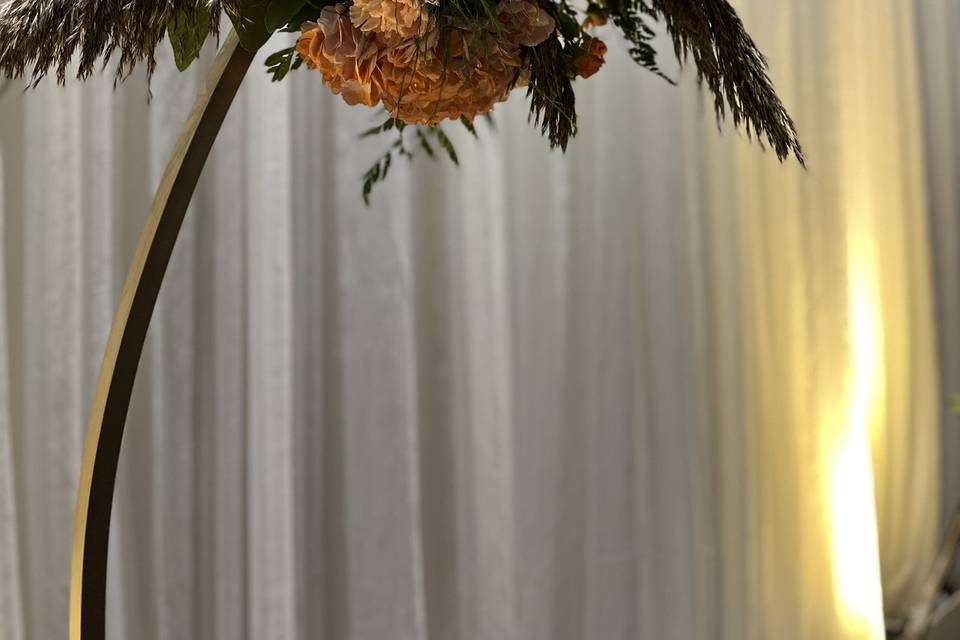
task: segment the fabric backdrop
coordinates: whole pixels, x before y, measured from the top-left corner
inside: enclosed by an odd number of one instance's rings
[[[937,326],[940,339],[940,372],[944,394],[960,395],[960,291],[954,277],[960,270],[960,152],[956,143],[960,130],[960,50],[953,35],[960,26],[960,4],[949,0],[934,0],[917,3],[918,30],[925,36],[919,40],[921,45],[927,150],[928,188],[930,199],[932,248],[934,252],[936,275]],[[952,453],[960,450],[960,433],[957,414],[944,412],[943,444],[944,512],[951,514],[960,509],[960,466],[952,463]],[[954,585],[960,577],[959,566],[955,574]]]
[[[277,85],[255,68],[227,120],[186,221],[149,335],[122,454],[110,551],[108,628],[114,639],[529,640],[883,638],[883,617],[902,614],[926,574],[940,530],[940,391],[937,378],[923,132],[956,115],[922,103],[913,7],[903,0],[742,1],[743,17],[773,62],[775,80],[798,122],[811,165],[807,173],[716,125],[688,69],[677,89],[635,68],[617,44],[603,73],[577,87],[582,128],[564,159],[528,126],[521,97],[502,107],[476,143],[457,130],[461,167],[422,159],[395,172],[367,209],[359,199],[360,175],[386,141],[356,138],[378,116],[344,106],[305,70]],[[113,92],[110,78],[7,94],[0,105],[3,194],[0,287],[0,639],[65,638],[73,508],[84,426],[114,305],[150,197],[203,72],[161,64],[148,103],[142,75]],[[923,59],[954,55],[945,37]]]

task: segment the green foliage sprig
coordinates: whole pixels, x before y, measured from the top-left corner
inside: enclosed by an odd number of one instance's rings
[[[527,51],[530,74],[527,95],[530,101],[530,118],[541,128],[541,132],[547,135],[552,148],[558,147],[565,152],[569,141],[577,133],[577,118],[571,66],[573,57],[568,50],[577,46],[569,44],[565,47],[555,33],[542,43]]]
[[[275,82],[283,80],[291,70],[297,69],[302,65],[303,61],[301,57],[297,55],[294,47],[288,47],[268,56],[265,62],[269,74]]]
[[[395,131],[397,136],[386,152],[378,158],[374,163],[362,176],[362,197],[368,206],[374,186],[386,179],[395,156],[405,158],[411,162],[420,152],[431,158],[436,158],[438,154],[434,146],[437,145],[455,165],[459,165],[459,159],[453,143],[440,126],[409,125],[398,119],[391,117],[384,122],[363,132],[359,137],[364,138]],[[472,135],[477,136],[473,123],[462,117],[460,121]],[[404,134],[409,130],[413,130],[416,146],[410,147]]]

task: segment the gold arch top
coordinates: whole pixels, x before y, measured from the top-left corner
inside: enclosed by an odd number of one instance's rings
[[[236,34],[231,32],[218,54],[196,101],[185,123],[161,181],[145,223],[123,287],[109,336],[95,394],[84,446],[77,498],[71,567],[69,640],[103,640],[105,633],[106,577],[111,511],[119,455],[132,389],[150,320],[183,219],[204,165],[224,119],[253,58],[253,54],[240,46]]]

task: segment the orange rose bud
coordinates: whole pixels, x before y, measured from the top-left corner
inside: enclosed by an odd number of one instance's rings
[[[586,30],[595,27],[599,27],[607,24],[608,20],[607,16],[603,13],[598,11],[593,12],[588,12],[581,26],[583,30]]]
[[[587,51],[576,59],[574,64],[577,75],[584,78],[588,78],[596,73],[604,63],[604,57],[607,50],[606,44],[598,38],[592,38]]]
[[[591,55],[603,59],[608,49],[607,45],[599,38],[594,37],[591,40],[588,52]]]

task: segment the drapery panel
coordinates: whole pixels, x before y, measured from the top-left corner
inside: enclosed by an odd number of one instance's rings
[[[942,399],[960,394],[960,293],[954,281],[955,274],[960,273],[960,187],[960,153],[955,142],[960,131],[960,47],[956,46],[954,34],[960,26],[960,5],[949,0],[917,3],[916,9],[920,46],[926,132],[927,183],[930,197],[931,237],[936,274],[936,293]],[[957,427],[957,415],[944,412],[943,419],[943,453],[944,513],[953,514],[960,505],[960,468],[951,462],[950,454],[960,448],[960,431]],[[954,583],[959,574],[954,572]]]
[[[528,128],[522,100],[503,106],[477,142],[457,131],[461,168],[422,159],[395,172],[367,209],[359,199],[360,175],[383,142],[356,137],[378,116],[343,107],[305,70],[279,85],[254,69],[221,134],[184,227],[151,329],[124,443],[111,542],[108,623],[110,638],[405,639],[881,638],[884,611],[895,617],[911,604],[935,547],[939,512],[939,413],[916,49],[910,4],[894,0],[738,2],[765,52],[810,156],[809,172],[777,161],[726,128],[722,137],[688,70],[677,89],[634,68],[622,51],[580,92],[581,132],[564,159]],[[0,103],[3,186],[0,312],[0,638],[64,637],[74,493],[85,420],[116,297],[151,193],[199,83],[199,68],[182,75],[161,64],[148,105],[140,76],[114,92],[109,78],[9,95]]]

